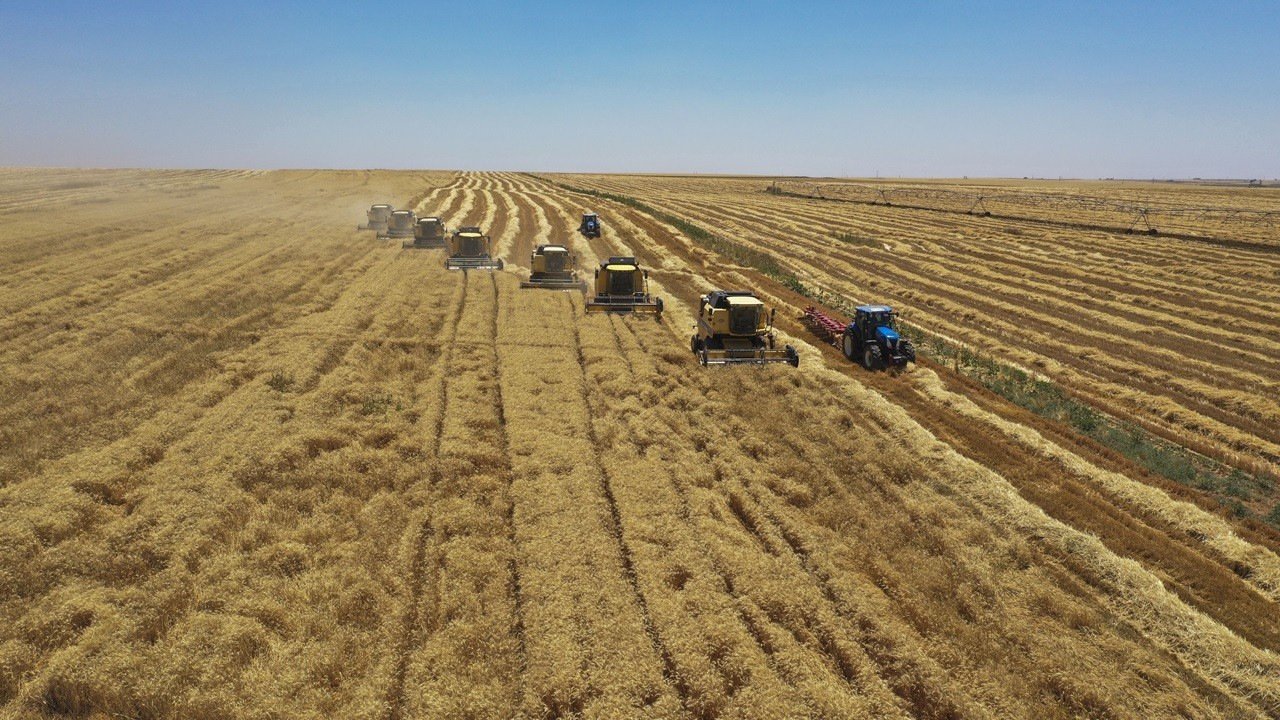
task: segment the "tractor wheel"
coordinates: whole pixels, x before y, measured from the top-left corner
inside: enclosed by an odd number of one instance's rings
[[[699,336],[696,334],[694,334],[691,339],[691,350],[695,355],[699,353],[701,349],[701,344]]]
[[[851,361],[855,361],[854,354],[853,339],[851,335],[845,334],[843,337],[843,354]]]
[[[863,365],[868,370],[876,370],[881,364],[881,355],[879,347],[874,345],[868,345],[864,351],[863,358]]]

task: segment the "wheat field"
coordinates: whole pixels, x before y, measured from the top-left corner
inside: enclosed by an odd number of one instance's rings
[[[1008,401],[943,363],[924,362],[903,375],[868,374],[808,333],[797,318],[810,299],[690,238],[675,224],[623,202],[567,191],[565,185],[633,197],[774,257],[808,284],[856,300],[888,300],[928,331],[973,342],[1165,437],[1253,473],[1278,467],[1278,262],[1274,253],[981,218],[923,217],[916,211],[766,195],[767,180],[375,171],[122,171],[1,169],[0,185],[0,711],[5,717],[156,718],[1264,718],[1280,716],[1280,535]],[[778,310],[780,336],[800,349],[801,366],[703,369],[687,350],[698,295],[721,286],[751,287]],[[664,319],[586,315],[579,293],[520,290],[533,245],[565,242],[587,270],[609,255],[637,255],[667,307]],[[407,250],[354,228],[375,201],[486,228],[507,271],[449,273],[440,251]],[[583,210],[600,212],[605,233],[588,241],[573,231]],[[842,244],[837,233],[874,236],[880,247]],[[1099,342],[1088,349],[1063,339],[1082,327]],[[1184,351],[1188,338],[1223,348],[1212,355]]]

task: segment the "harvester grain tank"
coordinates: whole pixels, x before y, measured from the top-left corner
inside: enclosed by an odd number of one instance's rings
[[[405,238],[414,236],[416,222],[416,215],[413,211],[405,210],[397,210],[392,212],[388,220],[386,232],[379,234],[384,237],[395,238]]]
[[[662,298],[654,298],[648,291],[648,272],[641,269],[634,257],[609,257],[595,272],[595,294],[586,301],[585,308],[588,313],[606,312],[611,313],[653,313],[659,321],[663,310]]]
[[[393,206],[386,204],[374,204],[367,213],[367,222],[357,227],[361,230],[375,230],[381,233],[386,231],[388,226],[388,221],[394,210]]]
[[[854,319],[845,328],[841,338],[841,348],[846,357],[855,362],[861,362],[866,369],[873,370],[885,367],[899,369],[916,360],[916,352],[910,341],[900,336],[897,329],[896,314],[889,305],[865,305],[856,307]]]
[[[418,218],[414,228],[414,240],[402,243],[402,248],[430,249],[445,248],[448,229],[439,217],[432,216]]]
[[[778,349],[773,331],[774,310],[766,311],[764,303],[750,291],[716,290],[701,298],[696,332],[691,339],[691,349],[703,365],[788,363],[797,368],[800,360],[796,349],[790,344]]]
[[[578,230],[587,238],[595,238],[600,236],[601,232],[601,224],[597,214],[593,213],[584,213]]]
[[[501,270],[504,266],[503,260],[491,257],[491,238],[480,231],[479,227],[465,226],[455,230],[448,240],[447,247],[449,256],[445,261],[445,267],[452,270],[467,270],[472,269]]]
[[[539,244],[531,255],[531,274],[529,279],[521,283],[521,288],[538,288],[579,290],[585,292],[587,288],[586,283],[578,277],[576,256],[570,252],[565,246],[556,244]]]

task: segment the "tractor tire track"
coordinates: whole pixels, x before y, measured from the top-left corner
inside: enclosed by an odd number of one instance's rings
[[[395,659],[390,683],[386,695],[387,720],[403,720],[407,701],[405,684],[409,662],[414,649],[422,645],[423,596],[436,584],[432,579],[438,571],[434,561],[428,569],[429,546],[433,545],[433,532],[430,507],[422,511],[424,515],[408,532],[403,545],[413,549],[406,584],[411,596],[399,629],[393,636],[399,639],[393,651]],[[434,440],[431,456],[433,460],[439,457],[447,412],[449,368],[453,358],[459,326],[466,303],[469,274],[464,272],[450,316],[446,341],[441,343],[445,351],[440,373],[437,407],[438,411],[431,436]],[[429,484],[432,488],[440,482],[438,464],[433,464]]]
[[[510,551],[508,562],[509,587],[514,603],[514,626],[512,630],[517,639],[517,650],[520,669],[518,683],[516,707],[524,707],[526,700],[525,680],[529,667],[525,634],[524,604],[520,570],[517,558],[516,505],[512,488],[513,472],[509,461],[505,470],[505,532]],[[499,319],[501,308],[498,279],[496,273],[489,273],[493,291],[494,312],[492,316],[491,337],[491,348],[494,360],[496,412],[501,430],[501,440],[504,457],[511,458],[511,442],[508,434],[502,386],[502,364],[499,360]]]
[[[607,505],[609,521],[608,531],[615,541],[625,577],[639,609],[642,623],[653,650],[662,661],[664,680],[675,692],[686,715],[690,712],[689,689],[677,672],[671,652],[662,640],[655,627],[648,603],[637,580],[631,549],[626,540],[624,527],[613,490],[613,484],[609,471],[600,461],[599,456],[594,456],[596,471],[600,480],[600,489]],[[587,433],[592,446],[600,447],[594,425],[596,421],[586,389],[591,386],[579,328],[585,316],[579,313],[578,305],[566,296],[572,321],[574,348],[580,372],[580,383],[581,401],[587,414]]]

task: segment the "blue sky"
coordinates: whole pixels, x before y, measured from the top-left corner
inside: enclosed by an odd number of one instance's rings
[[[0,7],[0,165],[215,167],[404,167],[605,171],[731,172],[824,175],[1152,177],[1278,177],[1280,167],[1280,2],[974,2],[794,3],[770,2],[521,3],[492,1],[439,3],[77,2],[6,0]]]

